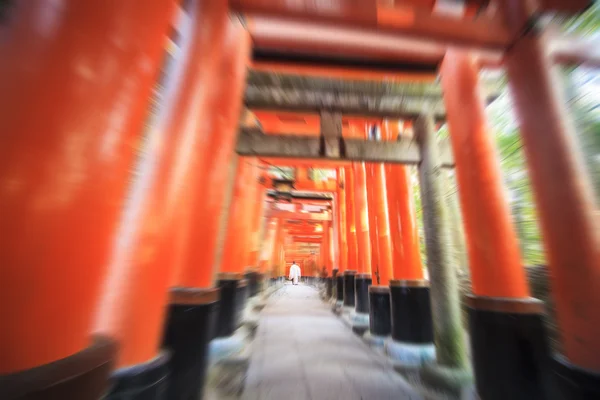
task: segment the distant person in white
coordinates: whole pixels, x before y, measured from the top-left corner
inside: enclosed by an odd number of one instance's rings
[[[289,279],[292,280],[293,285],[297,285],[300,277],[301,277],[301,270],[294,260],[290,268],[290,272]]]

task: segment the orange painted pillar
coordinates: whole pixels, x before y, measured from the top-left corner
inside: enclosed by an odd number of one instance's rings
[[[0,52],[0,87],[0,125],[4,134],[0,135],[0,219],[2,223],[0,246],[2,335],[0,341],[0,374],[17,373],[62,359],[77,359],[86,348],[94,361],[85,366],[86,370],[66,371],[52,368],[50,375],[42,371],[7,396],[21,397],[33,392],[42,397],[49,386],[58,397],[70,393],[82,380],[104,382],[114,358],[114,343],[99,339],[92,347],[91,328],[102,280],[106,272],[112,246],[136,151],[132,144],[142,140],[143,125],[152,85],[157,76],[166,35],[174,7],[171,1],[112,3],[69,1],[56,5],[48,1],[11,2],[1,29]],[[81,399],[99,398],[105,387],[97,385],[93,388],[77,389]],[[114,40],[107,40],[107,31]]]
[[[393,275],[392,250],[391,246],[390,225],[387,195],[387,181],[384,164],[374,164],[374,181],[373,200],[375,203],[375,208],[377,215],[377,230],[378,252],[379,257],[377,279],[373,281],[374,284],[387,286]]]
[[[386,164],[384,168],[386,175],[386,185],[390,234],[392,249],[393,277],[397,280],[422,280],[424,276],[420,252],[418,231],[412,186],[410,180],[410,174],[407,166],[393,164]],[[383,125],[382,136],[384,140],[397,140],[398,129],[387,123]]]
[[[348,267],[348,262],[349,258],[348,253],[348,236],[349,238],[347,227],[347,191],[345,175],[345,168],[338,168],[337,171],[338,187],[337,194],[338,228],[338,240],[340,251],[340,263],[338,267],[338,275],[341,275]]]
[[[357,254],[358,262],[357,269],[359,273],[371,273],[371,249],[369,233],[369,218],[366,181],[366,173],[365,164],[360,162],[353,163],[354,181],[354,193],[355,203],[354,207],[357,241]]]
[[[255,199],[254,195],[256,191],[259,172],[259,168],[255,158],[238,157],[236,170],[234,191],[227,224],[227,233],[222,261],[220,271],[224,273],[242,273],[246,267],[249,260],[249,250],[252,215],[248,210],[252,208],[252,205]]]
[[[164,329],[166,306],[169,302],[168,290],[173,274],[182,269],[188,247],[189,230],[186,224],[192,210],[195,189],[192,183],[200,179],[200,171],[195,163],[197,159],[190,156],[189,147],[194,148],[200,157],[206,153],[204,140],[208,132],[198,129],[202,122],[212,112],[207,107],[211,91],[209,82],[214,82],[218,72],[224,30],[223,25],[227,17],[227,9],[203,2],[189,10],[192,22],[186,65],[183,72],[172,115],[163,130],[167,133],[160,146],[161,140],[154,139],[155,145],[164,152],[164,160],[160,160],[156,174],[156,181],[152,183],[149,200],[132,204],[124,213],[109,276],[106,282],[96,326],[97,331],[106,332],[118,338],[121,347],[118,366],[123,367],[150,362],[155,358],[160,348]],[[140,217],[139,226],[132,224],[127,215],[138,210]],[[206,54],[211,54],[210,62],[206,62]],[[207,296],[215,301],[216,297],[214,293]]]
[[[376,164],[372,163],[366,163],[365,167],[367,174],[367,196],[369,216],[369,227],[371,250],[371,262],[372,282],[377,284],[377,277],[379,269],[380,259],[377,226],[377,215],[375,195],[375,184],[374,169]]]
[[[346,227],[347,233],[348,255],[348,259],[347,270],[353,271],[357,271],[358,265],[357,242],[356,223],[354,201],[354,173],[352,167],[345,167],[345,174],[346,212]]]
[[[473,295],[468,298],[469,325],[477,389],[481,398],[490,398],[497,396],[504,398],[535,398],[544,397],[549,350],[545,333],[542,301],[529,297],[529,290],[506,195],[502,185],[500,166],[485,115],[485,103],[478,81],[479,68],[474,57],[466,51],[450,50],[445,55],[441,68],[442,81],[451,141],[453,149],[458,186],[466,236]],[[527,374],[532,377],[532,385],[522,386],[522,377]],[[535,352],[528,353],[524,348],[536,348]],[[488,332],[497,332],[492,337]]]
[[[323,232],[321,248],[322,258],[322,262],[320,266],[320,270],[321,272],[324,266],[327,272],[327,276],[330,277],[332,272],[331,246],[330,223],[329,221],[323,221]]]
[[[449,128],[455,162],[459,196],[463,213],[471,274],[473,294],[480,296],[511,298],[524,298],[529,296],[525,274],[506,196],[503,189],[500,169],[485,114],[485,105],[478,83],[478,69],[472,56],[465,52],[451,50],[447,52],[441,70]]]
[[[600,234],[598,212],[598,205],[594,203],[592,188],[576,146],[573,123],[567,116],[564,100],[561,94],[557,72],[553,70],[543,42],[538,33],[533,30],[518,40],[508,53],[506,64],[510,85],[516,108],[540,220],[551,280],[564,354],[570,363],[598,374],[600,370],[600,260]]]
[[[274,236],[273,241],[272,251],[270,255],[269,263],[269,269],[271,272],[271,278],[279,279],[282,275],[280,268],[280,258],[281,246],[283,231],[283,220],[279,219],[276,227]]]
[[[260,273],[271,278],[275,277],[274,276],[271,270],[272,261],[271,261],[274,250],[276,236],[279,224],[279,218],[270,218],[267,223],[266,230],[261,246],[261,251],[259,263],[259,267]]]
[[[268,179],[267,178],[267,173],[264,164],[259,163],[260,172],[258,181],[256,182],[255,199],[253,204],[251,224],[251,243],[249,267],[253,269],[255,273],[260,270],[259,266],[260,250],[261,238],[264,215],[265,197]]]
[[[212,46],[223,46],[215,51],[215,56],[219,62],[216,66],[219,71],[218,78],[214,80],[215,86],[204,84],[204,89],[200,86],[192,90],[191,95],[209,90],[210,97],[206,106],[207,112],[202,115],[205,122],[198,126],[196,136],[206,138],[198,143],[195,151],[186,155],[190,157],[189,174],[183,183],[187,192],[189,212],[188,216],[179,222],[177,229],[187,231],[187,243],[174,276],[173,286],[180,287],[209,288],[214,286],[217,269],[217,251],[219,243],[223,211],[227,210],[226,197],[231,164],[234,156],[234,149],[237,137],[238,118],[241,111],[243,93],[251,43],[248,33],[239,21],[227,19],[227,15],[218,17],[223,38],[208,37]],[[211,57],[211,48],[204,42],[198,61]],[[190,109],[192,113],[197,113],[197,109]],[[219,49],[222,54],[218,57]]]
[[[367,197],[366,174],[365,163],[356,161],[353,165],[354,176],[355,218],[357,237],[358,272],[355,278],[355,312],[364,314],[369,313],[368,288],[372,283],[371,274],[371,247],[369,231],[369,214]]]
[[[218,284],[221,290],[220,307],[217,320],[216,337],[230,337],[242,323],[243,313],[249,292],[248,283],[243,274],[247,267],[250,260],[250,249],[252,241],[252,213],[247,210],[252,210],[256,194],[260,170],[256,158],[237,157],[237,163],[233,195],[227,218],[227,228],[218,280]]]

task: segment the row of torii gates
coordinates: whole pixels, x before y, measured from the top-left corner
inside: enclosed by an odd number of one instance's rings
[[[578,39],[546,38],[539,29],[540,17],[551,10],[573,15],[584,10],[591,1],[457,1],[461,16],[436,12],[449,1],[278,1],[256,0],[208,1],[38,1],[6,2],[0,22],[0,222],[0,306],[2,310],[0,345],[0,398],[7,399],[97,399],[108,391],[108,398],[195,399],[202,388],[209,340],[233,334],[248,291],[255,296],[259,280],[282,276],[292,250],[281,260],[284,227],[300,242],[322,242],[318,269],[324,266],[338,300],[358,313],[381,313],[391,298],[391,335],[399,344],[436,345],[430,373],[439,377],[471,374],[460,324],[460,304],[455,274],[451,268],[440,181],[441,168],[455,167],[466,236],[473,295],[468,298],[473,374],[481,398],[598,398],[600,391],[600,242],[597,208],[574,143],[573,128],[551,67],[553,63],[598,63],[597,49]],[[379,115],[366,104],[350,111],[334,104],[309,107],[320,114],[318,136],[273,135],[244,124],[238,131],[247,66],[277,71],[407,81],[440,77],[452,150],[435,142],[435,110],[421,106],[416,110]],[[530,295],[486,117],[477,75],[482,65],[505,69],[517,114],[540,219],[561,336],[562,355],[550,355],[544,330],[542,305]],[[337,170],[332,196],[302,201],[267,179],[264,162],[272,165],[331,168]],[[424,280],[407,168],[403,164],[418,165],[429,280]],[[280,203],[264,202],[267,190],[271,196],[292,195],[292,204],[315,202],[313,212],[288,211]],[[415,140],[403,138],[400,120],[413,127]],[[323,234],[313,235],[307,221],[317,219]],[[380,131],[381,140],[366,137]]]

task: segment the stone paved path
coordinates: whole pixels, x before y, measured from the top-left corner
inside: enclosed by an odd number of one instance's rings
[[[286,285],[271,296],[267,305],[261,314],[259,326],[253,347],[249,369],[242,400],[351,400],[422,399],[394,369],[386,358],[372,350],[333,314],[328,306],[320,299],[316,290],[310,287],[301,285],[297,286]]]

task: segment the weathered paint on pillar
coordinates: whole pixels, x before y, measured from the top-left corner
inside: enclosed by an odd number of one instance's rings
[[[520,298],[529,297],[529,291],[506,195],[502,185],[500,166],[486,119],[484,100],[478,84],[478,68],[472,55],[465,51],[451,49],[447,51],[441,69],[442,83],[447,113],[447,118],[455,161],[459,196],[463,212],[473,294],[481,296],[512,298]],[[439,176],[440,181],[445,177]]]
[[[345,173],[346,213],[346,220],[348,251],[348,263],[347,270],[352,270],[356,271],[358,267],[357,240],[354,195],[354,173],[352,167],[345,167]]]
[[[210,97],[206,105],[208,112],[203,114],[204,119],[197,129],[199,136],[206,138],[202,146],[190,155],[195,163],[185,183],[190,208],[189,217],[180,223],[179,229],[188,229],[188,244],[173,282],[174,286],[206,288],[213,286],[216,272],[216,259],[222,210],[230,183],[228,178],[233,157],[237,134],[238,119],[241,111],[242,99],[248,60],[250,56],[250,39],[248,33],[237,19],[230,19],[226,16],[219,19],[224,38],[217,41],[222,47],[219,59],[217,78],[214,78],[215,86],[208,86]],[[213,57],[206,46],[206,50],[200,53],[199,60],[206,60],[206,57]],[[200,92],[201,88],[196,88],[195,94]],[[207,30],[206,23],[202,29]]]
[[[353,163],[354,179],[354,187],[355,207],[354,205],[357,242],[357,256],[358,262],[357,269],[358,273],[371,273],[371,247],[369,233],[369,220],[367,194],[366,181],[366,176],[365,163],[359,162]]]
[[[389,222],[390,226],[390,235],[392,247],[393,275],[395,279],[404,280],[419,280],[424,278],[421,258],[416,213],[410,178],[410,171],[408,167],[400,165],[385,164]],[[382,132],[384,140],[397,140],[397,129],[386,123]]]
[[[552,67],[540,35],[534,29],[516,41],[507,53],[505,64],[521,130],[526,158],[529,169],[542,230],[542,235],[548,260],[558,323],[561,334],[564,353],[571,363],[596,372],[600,371],[600,258],[600,234],[598,213],[590,183],[582,164],[583,160],[574,141],[575,137],[572,121],[568,118],[557,72]]]
[[[96,325],[97,331],[109,333],[119,340],[120,346],[118,367],[122,367],[146,362],[155,357],[160,347],[168,295],[168,288],[175,273],[184,268],[183,261],[189,248],[189,232],[185,223],[188,219],[193,205],[191,201],[195,189],[192,183],[199,179],[200,170],[196,166],[197,158],[185,155],[192,147],[200,158],[206,150],[204,140],[209,132],[197,129],[212,112],[209,108],[211,88],[209,82],[215,82],[218,75],[224,32],[223,25],[227,19],[227,9],[203,2],[191,11],[192,27],[184,67],[174,102],[173,111],[166,126],[156,128],[157,132],[166,131],[165,138],[156,138],[157,151],[164,151],[164,159],[159,159],[155,181],[150,184],[149,200],[131,204],[122,217],[122,224],[111,264],[111,270],[104,289],[105,293]],[[129,215],[137,209],[141,211],[139,221],[131,220]],[[135,200],[139,195],[134,188],[130,197]],[[210,63],[205,60],[206,54],[211,54]]]
[[[0,343],[0,374],[22,371],[68,357],[91,345],[90,334],[102,281],[106,271],[127,188],[136,151],[132,143],[139,143],[152,85],[157,76],[165,39],[174,4],[170,1],[157,1],[140,7],[139,2],[68,2],[58,6],[52,2],[11,2],[0,40],[0,101],[2,134],[0,138],[0,195],[2,230],[0,243],[2,339]],[[114,40],[106,40],[108,31]]]
[[[423,114],[415,122],[415,135],[420,148],[422,160],[419,166],[421,197],[422,201],[427,258],[427,265],[430,277],[432,316],[433,320],[437,362],[442,366],[462,369],[467,367],[468,361],[465,348],[464,332],[461,323],[461,311],[457,278],[450,261],[450,242],[447,210],[444,203],[442,188],[439,174],[441,170],[438,148],[435,138],[433,117],[429,114]]]
[[[348,262],[349,258],[348,253],[349,250],[348,245],[348,239],[349,237],[347,227],[347,199],[346,201],[347,192],[345,174],[345,168],[338,168],[337,171],[338,189],[336,198],[338,207],[338,241],[340,249],[340,256],[339,273],[341,273],[348,269]]]

